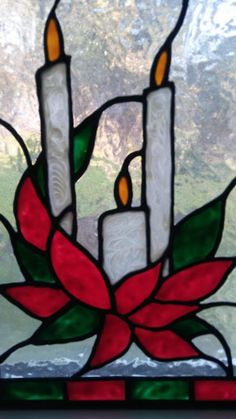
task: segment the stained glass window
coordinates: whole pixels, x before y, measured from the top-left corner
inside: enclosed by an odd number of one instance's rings
[[[28,401],[72,405],[75,401],[78,405],[115,402],[122,406],[146,402],[146,406],[160,406],[168,402],[185,406],[207,402],[221,403],[236,401],[235,361],[236,341],[234,328],[236,312],[235,277],[236,250],[235,209],[235,95],[235,57],[233,46],[235,31],[233,0],[223,1],[162,0],[86,1],[24,2],[13,7],[5,0],[1,4],[0,39],[2,59],[0,173],[0,302],[1,324],[0,335],[1,407],[13,401],[19,404]]]

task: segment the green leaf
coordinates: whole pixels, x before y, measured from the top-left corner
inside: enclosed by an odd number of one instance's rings
[[[60,343],[84,339],[89,336],[95,334],[101,324],[102,318],[101,314],[96,310],[83,306],[79,304],[76,304],[65,312],[55,319],[52,320],[49,324],[47,323],[43,324],[36,332],[34,339],[34,343],[38,344],[55,343]]]
[[[77,180],[81,176],[86,169],[89,163],[92,154],[95,137],[97,128],[99,123],[100,113],[95,113],[85,120],[81,125],[74,129],[73,138],[73,151],[74,171]]]
[[[191,264],[200,262],[214,255],[220,243],[224,224],[225,204],[225,196],[222,195],[215,200],[190,214],[178,223],[174,228],[172,252],[172,266],[174,272]]]
[[[13,248],[18,262],[21,268],[26,280],[37,281],[35,282],[55,283],[56,278],[53,272],[50,268],[49,262],[46,256],[46,253],[39,251],[31,245],[18,235],[15,235],[12,239]]]
[[[199,318],[195,316],[193,317],[189,317],[189,318],[178,321],[171,326],[171,329],[177,334],[188,341],[192,340],[196,337],[206,334],[213,333],[209,324],[209,328],[206,322]]]

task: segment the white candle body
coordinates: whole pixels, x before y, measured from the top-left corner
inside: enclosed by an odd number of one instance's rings
[[[141,269],[147,266],[147,252],[146,229],[146,217],[143,211],[131,211],[113,213],[105,216],[102,223],[102,238],[103,236],[102,251],[103,267],[107,274],[112,284],[116,283],[128,273]]]
[[[171,117],[171,112],[172,92],[169,87],[164,87],[147,94],[146,140],[146,198],[150,213],[150,260],[153,262],[159,259],[167,248],[169,242],[172,213],[171,205],[172,183],[172,152]]]
[[[41,76],[43,120],[45,127],[45,142],[48,176],[48,184],[49,196],[52,212],[54,216],[59,216],[65,208],[72,204],[71,183],[69,151],[70,137],[70,120],[69,97],[67,79],[67,70],[66,63],[60,62],[42,72]],[[66,215],[61,224],[66,231],[71,235],[73,220],[73,215],[71,213]]]

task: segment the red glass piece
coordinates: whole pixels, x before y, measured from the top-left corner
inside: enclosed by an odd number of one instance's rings
[[[194,384],[194,395],[195,400],[216,401],[236,401],[236,381],[218,380],[199,380],[201,381],[196,380]]]
[[[104,380],[87,380],[89,381],[73,382],[67,382],[67,388],[68,396],[69,400],[79,400],[83,401],[94,400],[125,400],[125,381],[121,380],[111,381],[113,380],[102,381]]]
[[[115,292],[115,296],[117,307],[118,312],[122,314],[126,314],[130,312],[139,306],[144,301],[149,297],[154,290],[157,284],[160,274],[161,267],[161,263],[147,270],[130,276],[117,288]]]
[[[79,300],[91,306],[103,309],[110,309],[110,298],[107,287],[102,274],[90,258],[88,258],[84,252],[73,244],[60,232],[58,230],[54,235],[51,246],[51,258],[54,269],[61,283],[68,292]]]
[[[71,300],[63,291],[59,289],[55,289],[47,287],[39,287],[28,285],[18,285],[20,286],[10,287],[5,289],[3,294],[9,297],[21,306],[31,313],[41,318],[46,318],[57,312],[59,310],[66,304]]]
[[[29,242],[42,250],[46,250],[47,241],[51,227],[51,221],[48,213],[46,209],[40,200],[37,194],[31,179],[28,176],[23,182],[17,198],[16,215],[20,230],[25,239]]]
[[[192,358],[199,356],[199,355],[192,345],[185,341],[180,337],[173,332],[169,330],[159,331],[151,331],[139,328],[135,328],[135,334],[146,352],[147,352],[149,356],[160,360],[174,360]]]
[[[139,310],[129,317],[129,320],[138,325],[146,327],[155,328],[164,327],[168,325],[179,318],[189,313],[198,311],[198,306],[189,306],[178,304],[150,303]]]
[[[183,270],[172,276],[166,280],[156,295],[156,299],[163,301],[193,302],[205,298],[217,290],[220,284],[225,279],[225,275],[232,265],[232,260],[217,260],[196,265]]]
[[[116,359],[127,349],[130,343],[131,337],[131,332],[128,324],[121,319],[117,316],[111,314],[107,314],[105,320],[104,326],[99,339],[96,345],[94,355],[90,364],[91,367],[97,367]]]

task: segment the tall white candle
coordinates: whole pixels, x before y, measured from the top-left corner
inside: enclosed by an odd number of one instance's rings
[[[174,198],[173,194],[174,172],[174,97],[175,91],[174,84],[169,81],[169,76],[171,61],[172,44],[182,25],[188,8],[189,0],[183,0],[180,14],[175,26],[168,36],[165,42],[158,52],[154,59],[150,74],[150,80],[151,88],[145,92],[144,124],[145,130],[145,141],[144,145],[145,149],[145,171],[144,178],[146,190],[146,194],[145,199],[150,211],[149,225],[150,235],[150,260],[153,262],[161,257],[166,250],[170,242],[170,237],[173,220],[173,214]]]
[[[46,156],[48,185],[49,200],[52,213],[55,217],[59,217],[64,211],[65,213],[61,220],[61,224],[67,233],[71,235],[75,217],[72,206],[74,198],[71,176],[71,159],[70,155],[72,122],[71,95],[69,78],[70,66],[70,58],[64,55],[62,35],[60,31],[59,24],[54,13],[48,20],[46,27],[46,54],[47,60],[46,65],[39,70],[37,76],[40,106],[40,111],[42,126],[42,130],[44,134],[43,145]]]
[[[150,260],[153,262],[160,258],[166,249],[168,245],[170,237],[170,231],[172,220],[172,187],[173,177],[172,134],[172,120],[171,116],[172,108],[173,92],[171,87],[166,86],[158,88],[149,92],[146,97],[146,144],[145,159],[146,181],[146,200],[150,213],[149,217],[150,237]]]

